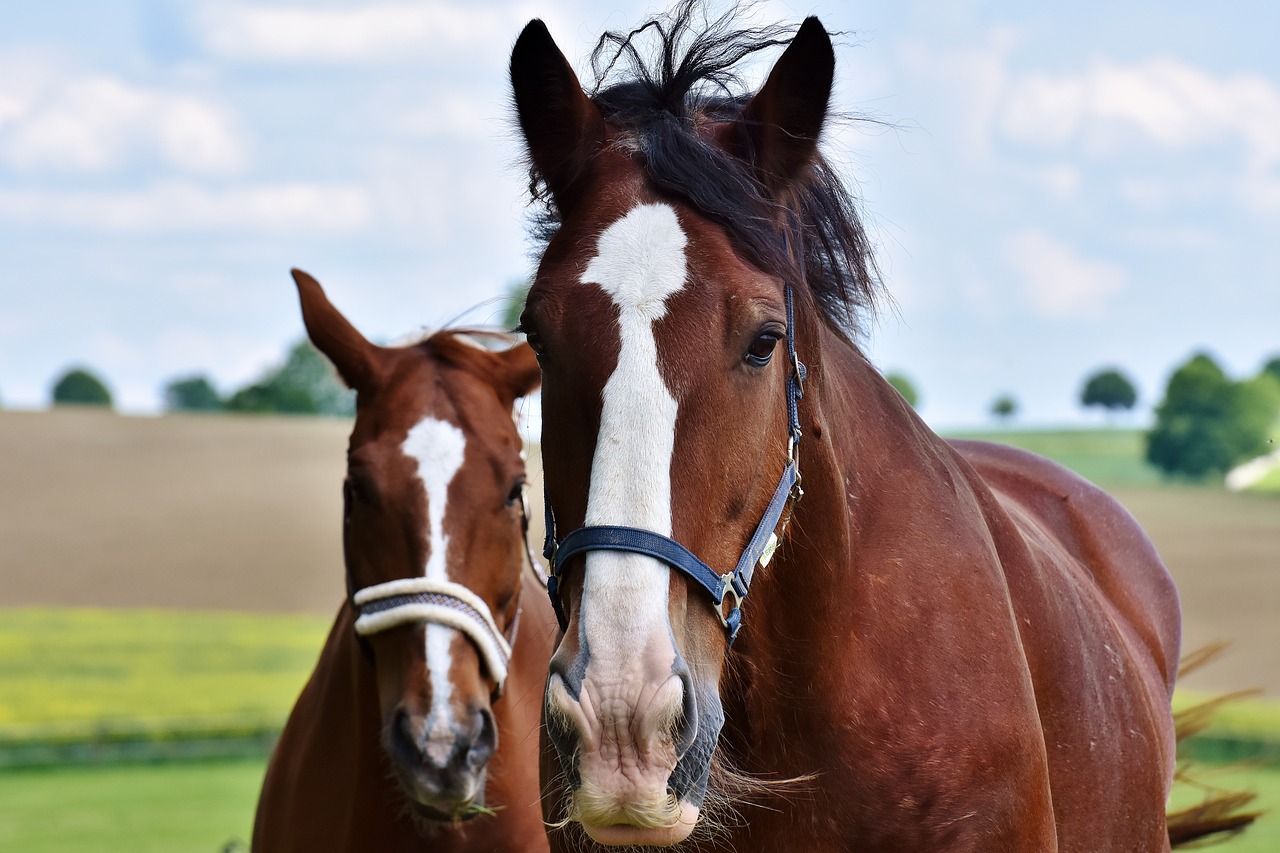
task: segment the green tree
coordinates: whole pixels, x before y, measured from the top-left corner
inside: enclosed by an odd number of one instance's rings
[[[1252,379],[1237,383],[1234,389],[1233,401],[1239,442],[1237,463],[1272,451],[1271,438],[1280,417],[1280,380],[1267,371]]]
[[[1018,404],[1015,398],[1007,394],[998,396],[992,403],[990,410],[991,414],[1001,421],[1006,423],[1014,417],[1018,410]]]
[[[1167,386],[1164,399],[1156,409],[1156,423],[1147,436],[1147,459],[1167,474],[1200,479],[1213,474],[1222,474],[1240,462],[1266,452],[1268,435],[1280,411],[1280,386],[1268,373],[1246,382],[1233,382],[1209,355],[1200,352],[1174,371]]]
[[[52,400],[55,405],[82,405],[112,407],[112,395],[104,382],[86,368],[72,368],[63,374],[55,383],[52,390]]]
[[[195,375],[173,380],[164,387],[165,408],[170,411],[221,411],[224,407],[224,402],[208,378],[203,375]]]
[[[900,373],[894,372],[886,375],[886,379],[899,393],[912,408],[918,408],[919,396],[917,390],[909,378]]]
[[[1280,382],[1280,355],[1275,355],[1264,364],[1261,372],[1270,375]]]
[[[226,403],[228,412],[349,415],[354,414],[354,393],[345,387],[325,357],[305,339],[292,346],[285,362],[282,366],[267,373],[262,379],[234,393]]]
[[[1122,373],[1118,369],[1110,368],[1097,371],[1087,378],[1080,395],[1081,405],[1085,407],[1101,407],[1111,414],[1118,410],[1131,410],[1137,402],[1137,394],[1134,384]]]

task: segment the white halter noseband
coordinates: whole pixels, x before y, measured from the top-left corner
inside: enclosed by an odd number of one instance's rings
[[[449,581],[417,577],[390,581],[358,590],[352,600],[360,614],[355,623],[355,631],[363,637],[411,622],[423,622],[443,625],[460,631],[474,643],[497,686],[497,693],[501,693],[507,676],[511,655],[511,644],[499,630],[489,608],[483,600],[466,586]],[[512,625],[512,638],[518,619]]]

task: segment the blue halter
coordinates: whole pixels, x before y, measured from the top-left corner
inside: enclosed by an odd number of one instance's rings
[[[724,574],[719,574],[684,546],[669,537],[639,528],[613,525],[599,525],[582,527],[569,533],[560,541],[556,540],[554,515],[549,498],[544,494],[546,537],[543,554],[552,566],[546,586],[561,629],[567,630],[568,620],[559,595],[559,584],[565,563],[576,554],[593,551],[620,551],[640,554],[656,559],[681,572],[707,592],[732,644],[742,625],[741,605],[747,594],[757,565],[767,564],[789,519],[789,510],[802,495],[799,468],[799,444],[802,434],[799,423],[798,402],[803,395],[806,369],[795,352],[792,290],[789,282],[785,289],[787,324],[787,350],[792,369],[787,382],[787,401],[789,444],[788,461],[768,506],[733,570]],[[732,598],[729,614],[724,613],[723,604],[726,598]]]

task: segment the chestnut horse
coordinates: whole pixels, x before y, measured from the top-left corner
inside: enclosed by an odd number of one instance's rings
[[[1165,810],[1176,758],[1170,702],[1179,656],[1180,612],[1176,590],[1147,538],[1118,502],[1060,466],[1009,446],[942,440],[925,425],[854,344],[859,324],[876,303],[877,275],[855,204],[818,151],[835,69],[831,39],[815,17],[790,36],[776,28],[742,31],[686,2],[673,15],[601,40],[594,59],[603,71],[588,95],[541,20],[529,23],[513,48],[510,71],[535,199],[545,202],[550,236],[521,321],[543,369],[543,452],[555,601],[565,632],[551,662],[544,709],[544,808],[556,852],[636,845],[736,851],[1163,851],[1170,847]],[[787,46],[754,96],[735,91],[734,63],[764,47]],[[640,46],[656,39],[657,62],[647,62]]]
[[[554,643],[555,621],[524,544],[522,443],[512,416],[513,402],[539,385],[538,366],[525,345],[493,353],[470,341],[466,332],[441,331],[410,347],[373,346],[330,304],[315,279],[294,270],[308,335],[358,395],[344,490],[344,545],[349,596],[339,611],[314,672],[298,699],[270,761],[258,806],[253,839],[254,851],[546,851],[547,845],[538,802],[538,719],[547,662]]]

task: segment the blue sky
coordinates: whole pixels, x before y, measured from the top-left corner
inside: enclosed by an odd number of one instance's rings
[[[508,115],[505,69],[509,47],[525,20],[540,15],[580,70],[600,30],[639,23],[649,4],[583,2],[86,2],[24,3],[3,0],[0,57],[0,405],[44,406],[52,379],[69,364],[88,363],[106,377],[125,411],[156,411],[163,382],[177,375],[206,371],[224,391],[245,383],[275,362],[302,331],[288,269],[298,265],[319,277],[339,306],[370,336],[389,340],[466,314],[471,323],[498,319],[501,294],[529,271],[518,142]],[[1251,374],[1280,347],[1280,50],[1280,3],[1090,2],[1046,4],[962,2],[764,3],[762,18],[798,20],[811,12],[845,35],[839,52],[837,107],[880,120],[830,128],[826,149],[860,190],[895,306],[871,329],[866,347],[878,365],[907,373],[922,391],[922,413],[940,428],[982,424],[996,394],[1014,393],[1029,424],[1092,420],[1074,402],[1086,372],[1116,364],[1135,377],[1144,409],[1155,402],[1171,367],[1197,349],[1209,349],[1236,375]]]

